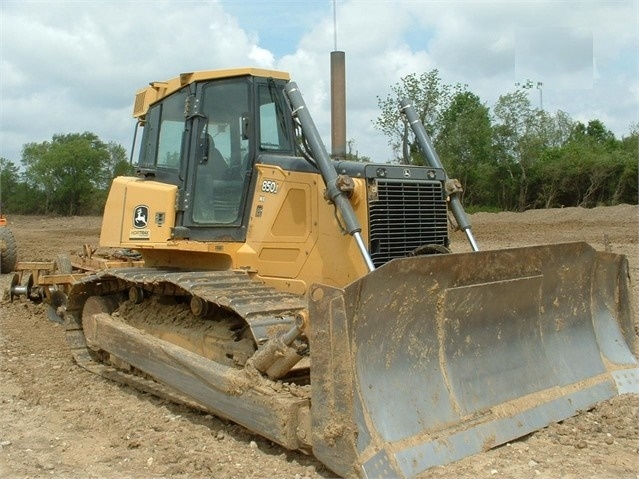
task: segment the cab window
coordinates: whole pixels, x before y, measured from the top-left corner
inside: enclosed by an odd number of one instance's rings
[[[177,170],[180,164],[182,140],[185,124],[184,111],[186,98],[188,93],[186,88],[168,97],[158,104],[150,108],[147,117],[139,163],[143,165]]]
[[[286,116],[283,112],[282,97],[276,94],[275,87],[270,85],[261,85],[259,89],[259,114],[260,136],[260,149],[265,151],[278,150],[290,150],[290,140],[286,126],[285,121]]]

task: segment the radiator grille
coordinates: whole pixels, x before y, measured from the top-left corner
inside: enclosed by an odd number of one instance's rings
[[[429,244],[448,246],[447,206],[442,189],[442,183],[438,181],[414,182],[392,181],[378,181],[373,186],[378,192],[369,199],[369,245],[372,261],[378,267],[393,259],[405,256],[420,246]]]

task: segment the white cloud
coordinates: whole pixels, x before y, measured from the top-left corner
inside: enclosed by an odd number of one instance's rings
[[[274,0],[267,2],[205,1],[39,2],[4,0],[0,5],[0,155],[19,163],[22,144],[50,139],[53,133],[93,131],[106,141],[115,141],[129,148],[134,124],[130,111],[135,91],[152,81],[169,79],[181,72],[252,65],[289,71],[299,86],[318,127],[330,150],[329,52],[334,48],[332,2]],[[390,157],[386,138],[371,126],[378,114],[377,97],[385,97],[402,76],[438,69],[444,83],[464,83],[490,106],[500,95],[513,90],[518,73],[544,83],[544,107],[552,111],[562,109],[578,120],[600,119],[619,136],[628,132],[629,123],[637,120],[637,52],[637,0],[576,2],[566,1],[385,1],[343,0],[337,2],[337,47],[346,52],[347,82],[347,138],[355,140],[359,153],[383,162]]]
[[[555,27],[518,29],[516,35],[516,49],[515,72],[516,77],[520,82],[530,78],[537,78],[560,89],[585,88],[592,88],[594,70],[593,63],[593,43],[592,30],[585,28]]]
[[[106,141],[115,141],[129,148],[134,123],[130,115],[135,91],[153,81],[169,79],[182,72],[249,65],[270,68],[274,62],[273,53],[262,48],[215,2],[119,2],[116,9],[111,2],[55,3],[2,2],[0,14],[1,56],[2,60],[0,113],[2,126],[0,133],[0,155],[18,163],[23,143],[50,139],[54,133],[92,131]],[[124,113],[119,119],[113,117],[113,112]]]
[[[256,66],[264,68],[272,69],[274,68],[275,60],[273,53],[265,49],[261,48],[256,45],[253,45],[250,50],[248,57]]]

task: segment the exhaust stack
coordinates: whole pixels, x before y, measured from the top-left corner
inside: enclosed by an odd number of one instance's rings
[[[345,98],[346,94],[345,89],[345,52],[341,51],[333,51],[330,56],[331,70],[331,140],[332,152],[331,156],[334,158],[346,158],[346,115]]]

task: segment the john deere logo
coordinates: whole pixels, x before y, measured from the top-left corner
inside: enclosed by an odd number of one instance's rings
[[[139,205],[134,208],[134,212],[133,225],[136,229],[142,229],[147,227],[148,223],[149,211],[149,207],[145,205]]]

